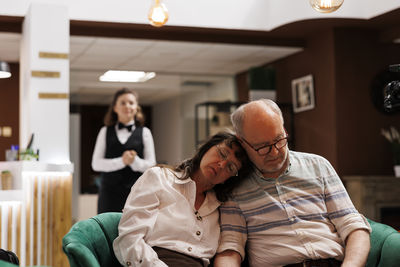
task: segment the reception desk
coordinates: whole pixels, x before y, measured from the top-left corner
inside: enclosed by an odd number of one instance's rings
[[[19,258],[21,266],[41,265],[62,267],[69,266],[68,261],[62,250],[62,237],[67,233],[71,226],[71,208],[73,164],[55,164],[43,163],[35,161],[15,161],[13,162],[0,162],[0,171],[9,171],[12,176],[12,189],[0,190],[0,234],[1,248],[15,252]]]

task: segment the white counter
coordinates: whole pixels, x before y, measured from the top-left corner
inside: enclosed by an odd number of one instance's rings
[[[2,248],[15,252],[19,258],[21,266],[41,265],[63,267],[68,265],[68,261],[66,257],[63,253],[61,244],[63,236],[67,233],[71,226],[71,209],[73,164],[54,164],[35,161],[10,161],[6,162],[0,162],[0,172],[7,170],[12,174],[12,190],[0,190],[0,214],[1,212],[0,229],[1,237],[0,244]]]
[[[74,167],[72,163],[66,164],[61,164],[45,163],[38,161],[0,161],[0,172],[6,170],[10,171],[13,177],[13,189],[18,190],[22,189],[22,178],[21,174],[24,172],[60,172],[73,173]],[[1,190],[1,183],[0,188]]]

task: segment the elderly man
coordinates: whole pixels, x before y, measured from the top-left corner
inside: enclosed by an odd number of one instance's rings
[[[231,199],[221,207],[221,238],[214,266],[218,267],[239,266],[245,255],[245,247],[250,266],[260,267],[269,266],[365,266],[370,246],[369,234],[370,226],[364,217],[356,211],[340,179],[329,162],[321,156],[289,150],[287,144],[288,136],[285,129],[281,111],[274,101],[263,99],[242,105],[230,116],[236,133],[254,165],[254,172],[235,189]]]

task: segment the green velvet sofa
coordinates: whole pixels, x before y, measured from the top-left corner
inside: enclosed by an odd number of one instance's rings
[[[372,228],[372,232],[370,238],[371,247],[367,262],[366,267],[391,267],[400,266],[400,233],[391,227],[387,225],[372,221],[368,219],[369,222]]]
[[[17,267],[20,266],[12,263],[1,260],[0,261],[0,267]],[[33,266],[30,267],[52,267],[50,266],[40,266],[37,265]]]
[[[12,267],[19,266],[2,260],[0,260],[0,266],[3,267]]]
[[[118,234],[117,226],[121,217],[121,213],[103,213],[87,220],[81,221],[74,224],[70,230],[63,238],[63,249],[69,260],[71,267],[97,267],[101,266],[108,267],[117,267],[121,266],[115,257],[113,252],[112,243]],[[366,267],[396,267],[400,266],[400,234],[391,227],[383,224],[368,220],[372,227],[371,240],[371,248]]]

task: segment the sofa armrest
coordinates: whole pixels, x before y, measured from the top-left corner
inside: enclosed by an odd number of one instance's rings
[[[399,266],[400,262],[400,233],[396,232],[394,232],[387,237],[383,245],[381,254],[381,258],[378,266],[383,267],[394,267]]]
[[[67,243],[67,242],[63,245],[63,249],[65,253],[68,257],[70,264],[71,267],[88,267],[86,266],[95,267],[100,267],[100,265],[97,259],[93,254],[92,251],[85,246],[80,243],[75,242]]]
[[[400,235],[396,230],[389,226],[384,224],[373,221],[369,219],[368,220],[372,229],[370,237],[371,248],[369,253],[367,262],[366,267],[387,266],[398,266],[398,262],[394,265],[385,265],[381,263],[385,262],[386,264],[390,264],[391,258],[390,254],[395,253],[390,251],[390,247],[387,252],[388,246],[393,242],[391,236],[395,234],[394,239],[396,239],[395,235]],[[400,251],[400,246],[391,248],[395,250]],[[391,237],[390,239],[387,238]]]

